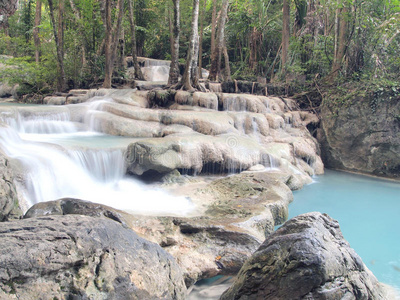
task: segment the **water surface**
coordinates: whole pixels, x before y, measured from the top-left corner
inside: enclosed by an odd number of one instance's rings
[[[400,288],[400,183],[381,179],[330,170],[326,170],[326,175],[315,177],[315,182],[294,193],[294,201],[289,207],[289,218],[308,212],[317,211],[329,214],[333,218],[339,221],[344,237],[361,257],[367,266],[381,282]]]

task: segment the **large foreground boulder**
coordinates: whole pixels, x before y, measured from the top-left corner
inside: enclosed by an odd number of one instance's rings
[[[75,215],[66,215],[62,216],[48,216],[3,223],[0,229],[0,299],[184,299],[186,290],[181,272],[174,259],[157,245],[138,237],[136,233],[109,219]]]
[[[379,283],[372,273],[366,267],[360,258],[344,239],[337,222],[325,214],[317,213],[308,213],[294,218],[287,222],[266,240],[248,261],[244,265],[238,275],[232,287],[223,294],[221,299],[226,300],[239,299],[243,300],[260,299],[354,299],[385,299],[384,293]]]

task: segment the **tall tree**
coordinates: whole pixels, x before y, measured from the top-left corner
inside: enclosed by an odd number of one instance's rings
[[[58,72],[59,74],[57,84],[57,91],[66,91],[67,89],[65,71],[64,65],[63,46],[63,41],[62,37],[60,39],[59,33],[60,31],[62,36],[63,35],[63,28],[62,28],[58,30],[54,15],[54,5],[53,0],[48,0],[50,17],[53,29],[54,36],[56,45],[57,56]],[[62,16],[59,12],[59,18],[62,18]],[[59,21],[58,24],[62,23],[62,21]],[[60,0],[61,3],[64,0]]]
[[[105,18],[106,22],[105,43],[105,72],[103,86],[105,88],[111,88],[112,76],[114,69],[114,65],[116,54],[117,46],[119,38],[121,31],[121,27],[124,8],[124,0],[118,0],[117,7],[117,18],[114,28],[112,26],[112,19],[111,0],[105,0]]]
[[[223,0],[221,10],[220,18],[219,18],[217,35],[216,39],[216,43],[213,54],[211,60],[211,66],[209,76],[210,81],[216,81],[220,73],[221,67],[222,52],[223,50],[225,38],[225,24],[226,22],[229,3],[229,0]]]
[[[198,61],[199,39],[198,28],[199,6],[199,0],[193,0],[193,6],[192,17],[191,30],[190,41],[186,63],[185,70],[181,80],[182,87],[186,90],[193,90],[193,88],[200,89],[198,78]]]
[[[178,83],[179,79],[180,72],[179,71],[179,51],[180,29],[180,0],[173,0],[174,8],[173,34],[171,49],[171,60],[169,76],[168,80],[168,84],[171,85]]]
[[[134,8],[134,0],[129,0],[129,7],[128,5],[129,11],[129,20],[131,29],[131,33],[132,53],[132,58],[134,69],[134,77],[140,80],[144,80],[144,77],[141,70],[137,57],[137,53],[136,32],[136,27],[133,8]]]
[[[40,45],[39,28],[41,21],[41,16],[42,4],[41,0],[37,0],[36,2],[35,19],[35,26],[33,30],[33,36],[35,48],[35,59],[36,63],[39,63],[40,59]]]
[[[216,22],[217,4],[217,0],[213,0],[213,9],[212,13],[211,30],[211,45],[210,50],[211,56],[211,60],[213,60],[215,52],[215,40],[216,26],[217,26]]]
[[[282,22],[283,20],[282,31],[282,46],[281,61],[281,65],[282,71],[285,75],[287,69],[288,57],[289,44],[290,30],[290,0],[283,0],[283,17]]]
[[[203,0],[205,1],[202,4],[202,8],[200,18],[200,32],[199,51],[199,77],[202,78],[202,62],[203,48],[203,44],[204,26],[204,21],[207,3],[207,0]]]
[[[345,5],[343,8],[337,8],[336,12],[335,21],[335,38],[334,53],[334,57],[332,65],[331,76],[328,76],[332,79],[336,78],[342,65],[345,54],[346,46],[348,42],[347,39],[348,24],[347,19],[349,18],[348,13],[348,9]]]

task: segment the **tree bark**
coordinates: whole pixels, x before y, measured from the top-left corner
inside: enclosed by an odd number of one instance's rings
[[[289,45],[290,29],[290,0],[283,0],[283,18],[282,39],[282,47],[281,62],[281,66],[283,74],[285,74],[287,70],[288,54]]]
[[[105,88],[111,88],[112,70],[111,54],[112,32],[111,11],[111,0],[105,0],[105,72],[103,86]]]
[[[228,8],[229,4],[229,0],[223,0],[221,9],[221,13],[220,18],[218,24],[218,28],[215,48],[211,60],[211,66],[210,70],[209,79],[212,81],[216,81],[220,73],[221,67],[222,52],[225,38],[224,30],[227,17]]]
[[[348,8],[344,7],[339,11],[337,13],[337,18],[335,26],[337,26],[335,32],[335,36],[337,36],[335,46],[335,54],[332,66],[331,79],[336,78],[342,65],[345,54],[347,39],[348,23],[347,25],[348,12]]]
[[[63,49],[62,51],[63,46],[61,42],[62,40],[59,39],[57,27],[54,16],[54,7],[53,0],[48,0],[50,17],[53,29],[54,36],[56,44],[57,56],[57,61],[59,72],[57,87],[57,91],[67,91],[65,72],[63,60]],[[64,0],[59,0],[62,1]]]
[[[35,26],[33,30],[33,36],[35,48],[35,60],[37,64],[40,62],[40,45],[39,28],[41,21],[41,14],[42,4],[41,0],[37,0],[36,2],[35,19]]]
[[[202,75],[202,67],[203,69],[202,62],[203,49],[202,45],[203,43],[204,25],[204,18],[206,10],[206,1],[208,0],[204,0],[203,6],[203,10],[201,11],[200,22],[200,32],[199,51],[199,77],[200,79],[203,78]]]
[[[229,62],[229,57],[226,44],[226,38],[224,41],[223,51],[225,67],[225,81],[230,81],[232,80],[231,76],[231,72]]]
[[[117,46],[121,30],[121,26],[123,14],[124,6],[124,0],[118,0],[117,7],[117,13],[118,11],[117,20],[115,25],[112,29],[111,12],[111,0],[106,0],[105,15],[106,23],[105,46],[105,77],[103,85],[104,88],[111,88],[112,75],[113,73]]]
[[[180,0],[173,0],[174,8],[173,36],[172,39],[173,43],[171,46],[171,60],[169,76],[168,81],[168,85],[173,85],[179,82],[179,77],[180,73],[179,68],[179,51],[180,29]]]
[[[211,56],[210,60],[213,61],[214,56],[215,52],[215,41],[216,23],[216,19],[217,5],[216,0],[213,0],[213,9],[212,13],[211,32],[211,46],[210,50]]]
[[[198,28],[199,6],[199,0],[193,0],[193,8],[192,17],[191,32],[190,41],[185,69],[184,75],[182,77],[181,83],[184,90],[193,90],[193,87],[199,88],[198,77],[198,61],[199,39]]]
[[[133,10],[134,6],[133,0],[129,0],[129,18],[131,29],[131,33],[132,53],[132,58],[134,69],[134,77],[140,80],[145,80],[138,62],[137,55],[137,51],[136,46],[137,48],[136,37],[136,27]]]

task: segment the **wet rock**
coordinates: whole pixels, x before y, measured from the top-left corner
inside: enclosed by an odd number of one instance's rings
[[[19,205],[18,196],[15,184],[15,175],[12,168],[10,166],[10,162],[8,158],[0,151],[0,222],[13,219],[17,219],[22,216],[22,212]]]
[[[385,299],[383,290],[376,279],[363,263],[361,259],[344,239],[337,222],[325,214],[317,213],[308,213],[291,219],[267,239],[244,265],[235,280],[233,286],[226,291],[221,297],[222,300],[241,299],[249,300],[254,299]]]
[[[116,222],[108,219],[74,215],[65,216],[48,216],[3,223],[0,230],[0,297],[27,299],[53,299],[61,297],[67,299],[185,299],[186,290],[180,269],[172,257],[158,246],[139,237],[131,230],[123,227]]]

